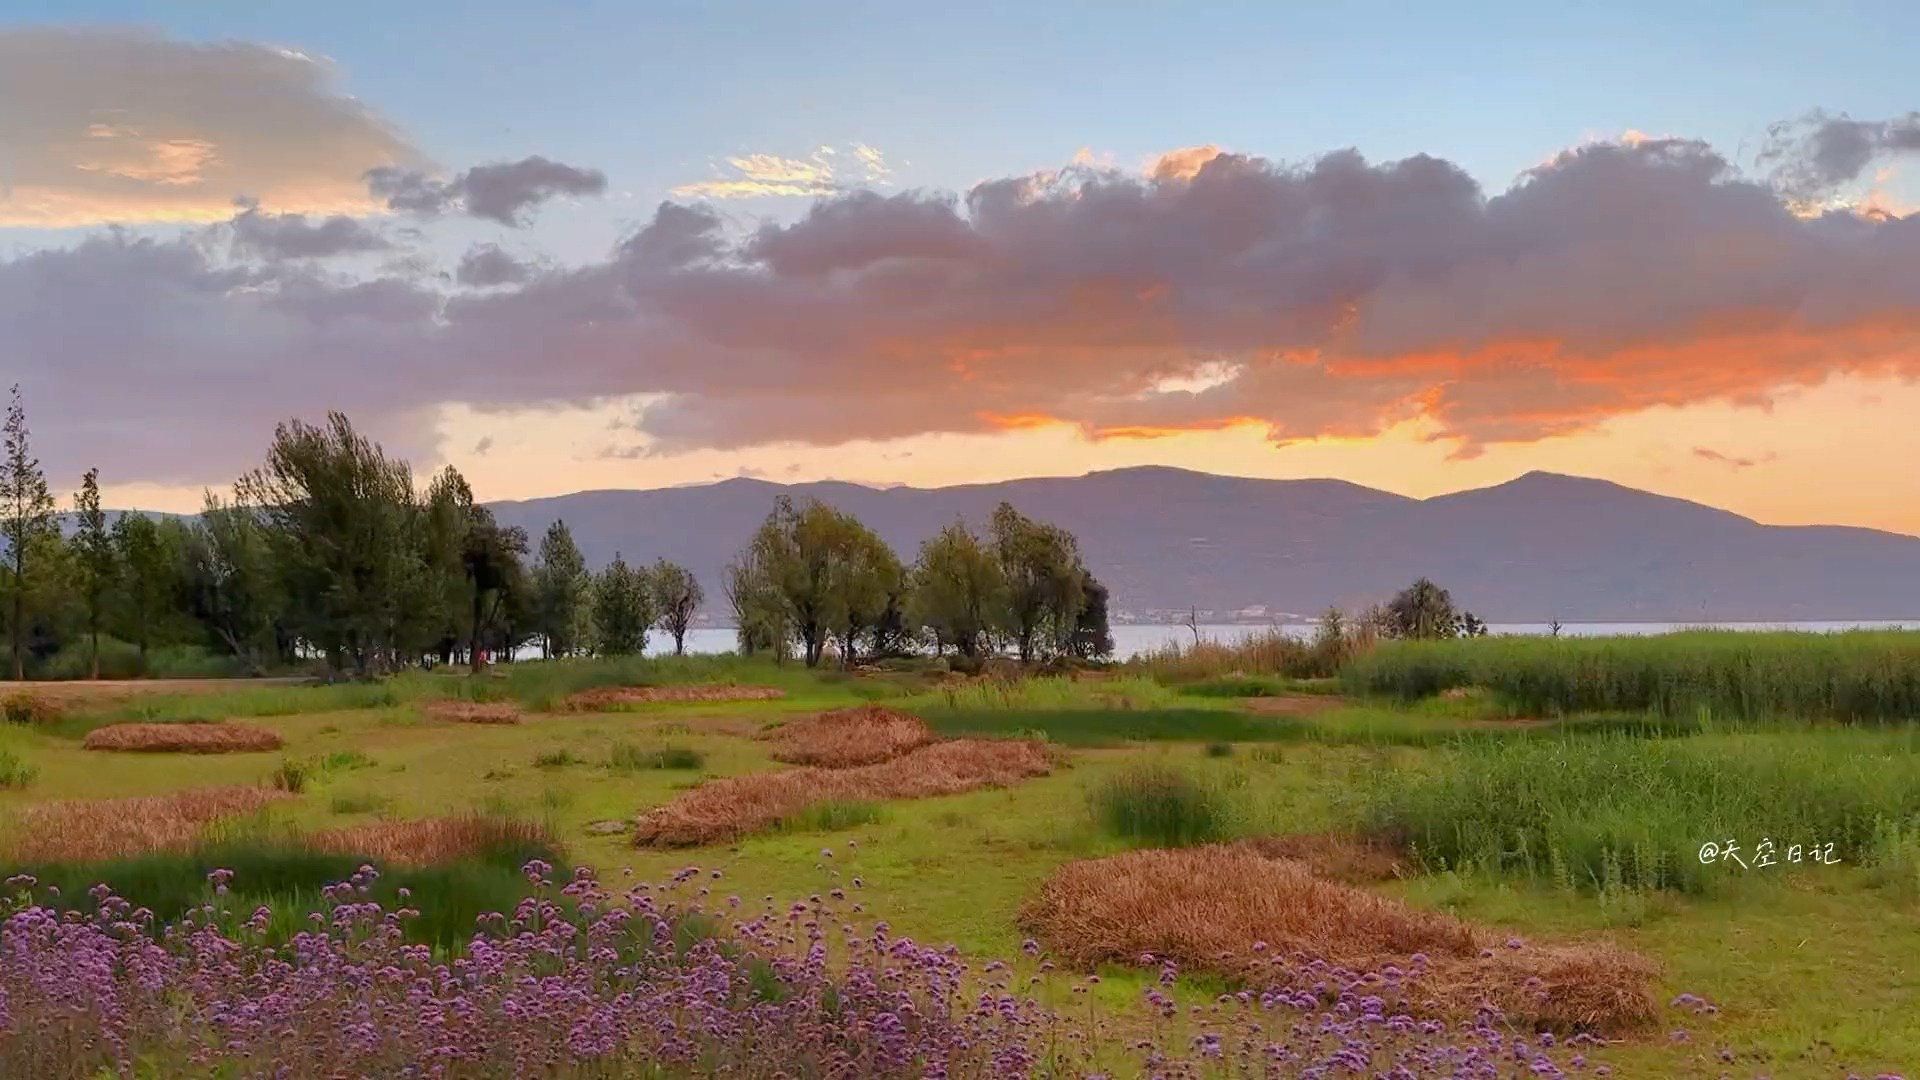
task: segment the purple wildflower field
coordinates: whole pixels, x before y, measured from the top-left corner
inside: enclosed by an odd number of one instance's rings
[[[1192,994],[1175,965],[1144,954],[1139,963],[1160,971],[1133,1016],[1103,1016],[1086,996],[1100,978],[1059,974],[1036,941],[1024,942],[1024,961],[970,964],[956,953],[892,935],[884,922],[857,929],[859,877],[805,901],[748,914],[739,896],[718,896],[720,872],[686,868],[667,883],[612,890],[585,867],[563,880],[537,859],[524,868],[533,891],[512,913],[483,916],[463,955],[450,960],[404,940],[404,924],[419,912],[369,901],[372,867],[325,891],[331,909],[283,944],[266,940],[271,913],[263,907],[244,917],[222,909],[231,874],[209,874],[210,901],[171,924],[98,886],[90,910],[59,912],[35,895],[32,878],[9,878],[0,924],[0,1075],[13,1080],[118,1076],[319,1077],[981,1077],[1212,1076],[1438,1078],[1613,1076],[1600,1039],[1513,1030],[1489,1009],[1467,1022],[1413,1017],[1395,1005],[1423,974],[1424,957],[1374,973],[1274,958],[1272,986],[1226,994]],[[1696,1015],[1717,1010],[1692,994],[1672,1004]]]

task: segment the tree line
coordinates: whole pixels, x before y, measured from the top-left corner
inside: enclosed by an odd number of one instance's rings
[[[127,512],[108,524],[95,469],[82,477],[69,536],[59,528],[56,504],[36,457],[16,385],[0,441],[0,595],[13,678],[80,651],[88,674],[98,677],[103,638],[132,643],[142,675],[155,648],[184,648],[227,658],[228,667],[254,673],[323,658],[330,672],[372,676],[406,665],[465,662],[475,669],[537,642],[544,657],[641,654],[657,630],[681,653],[706,593],[692,571],[665,560],[634,565],[619,553],[601,570],[591,571],[564,521],[553,521],[535,546],[522,528],[501,525],[451,465],[419,490],[407,463],[393,459],[337,412],[319,426],[294,420],[277,427],[263,463],[238,479],[228,499],[208,493],[198,518],[155,518]],[[741,651],[821,663],[830,644],[844,663],[931,649],[975,661],[1007,647],[1024,659],[1110,656],[1105,589],[1085,570],[1072,534],[1000,506],[983,537],[957,522],[925,544],[910,567],[858,519],[820,503],[797,507],[783,497],[727,570],[722,586],[734,616]]]

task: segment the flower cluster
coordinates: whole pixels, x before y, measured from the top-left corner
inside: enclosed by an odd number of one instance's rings
[[[226,911],[230,872],[210,874],[208,903],[169,924],[100,886],[89,910],[61,912],[34,899],[31,879],[10,881],[19,898],[0,908],[0,1076],[134,1075],[453,1077],[718,1074],[749,1077],[1022,1077],[1043,1075],[1488,1077],[1606,1075],[1585,1035],[1566,1040],[1510,1029],[1490,1010],[1466,1022],[1414,1017],[1397,1004],[1424,970],[1424,958],[1372,973],[1315,964],[1275,964],[1273,986],[1182,1004],[1177,966],[1142,955],[1160,974],[1136,1016],[1095,1007],[1098,977],[1075,979],[1064,994],[1038,942],[1026,942],[1023,964],[965,962],[954,948],[929,948],[863,919],[857,878],[804,902],[759,908],[713,893],[722,874],[689,868],[664,885],[612,891],[584,868],[562,878],[539,860],[526,865],[531,893],[513,912],[486,916],[463,952],[450,958],[405,941],[404,925],[419,912],[370,900],[373,867],[325,890],[329,908],[283,942],[270,938],[271,911]]]

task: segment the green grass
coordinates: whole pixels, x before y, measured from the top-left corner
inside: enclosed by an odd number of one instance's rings
[[[37,768],[20,753],[3,741],[0,741],[0,789],[23,788],[32,783],[38,773]]]
[[[539,768],[548,769],[562,768],[585,763],[583,759],[573,753],[570,749],[563,747],[555,750],[542,752],[534,758],[534,765]]]
[[[1139,764],[1106,779],[1091,791],[1091,802],[1097,820],[1110,835],[1144,846],[1181,847],[1224,839],[1228,816],[1218,794],[1185,770],[1158,762]]]
[[[874,824],[882,820],[884,810],[877,804],[870,802],[836,800],[813,804],[780,822],[777,830],[785,832],[823,832],[840,831],[858,826]]]
[[[1179,693],[1149,678],[1136,676],[1101,680],[1076,680],[1064,677],[1038,677],[1015,681],[987,680],[940,688],[911,698],[904,706],[910,710],[938,709],[953,712],[1091,710],[1105,712],[1143,711],[1179,706]]]
[[[1338,682],[1332,679],[1307,679],[1273,675],[1229,675],[1178,684],[1175,691],[1184,696],[1230,698],[1275,697],[1297,694],[1330,694],[1338,692]]]
[[[1456,687],[1484,687],[1524,715],[1545,717],[1594,712],[1647,712],[1684,717],[1703,711],[1722,721],[1832,720],[1890,723],[1920,718],[1920,631],[1857,631],[1835,634],[1692,631],[1665,635],[1594,638],[1503,637],[1422,642],[1389,642],[1348,661],[1340,675],[1347,692],[1411,700]]]
[[[676,746],[646,748],[624,741],[616,741],[609,750],[608,767],[618,772],[631,772],[653,769],[682,770],[698,770],[705,766],[705,758],[701,753],[691,748]]]
[[[364,792],[344,792],[334,794],[329,801],[329,807],[332,813],[338,815],[350,815],[375,812],[384,808],[389,800],[385,797],[377,794]]]
[[[1535,883],[1582,888],[1668,888],[1703,894],[1726,884],[1738,866],[1700,861],[1702,844],[1736,842],[1749,860],[1762,839],[1772,839],[1784,867],[1790,845],[1834,844],[1836,855],[1854,866],[1870,858],[1877,827],[1920,820],[1920,734],[1833,731],[1650,739],[1624,735],[1461,742],[1433,759],[1394,769],[1365,788],[1359,825],[1406,837],[1429,867],[1469,867],[1520,876]]]

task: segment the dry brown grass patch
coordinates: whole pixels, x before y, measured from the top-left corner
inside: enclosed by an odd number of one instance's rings
[[[780,688],[727,684],[705,684],[649,687],[605,687],[586,690],[570,695],[561,702],[564,711],[596,711],[634,704],[681,703],[720,703],[780,699],[787,693]]]
[[[426,703],[425,713],[429,719],[453,722],[477,724],[519,724],[522,718],[519,708],[511,702],[477,702],[454,700],[443,700]]]
[[[88,862],[191,847],[205,825],[227,818],[246,815],[292,795],[267,788],[238,786],[189,790],[160,796],[110,799],[68,800],[24,806],[13,815],[5,841],[0,843],[0,853],[7,861],[23,863]]]
[[[120,723],[99,728],[87,733],[82,746],[89,750],[128,752],[199,753],[204,754],[261,752],[279,749],[284,742],[277,733],[252,725],[233,722],[210,723]]]
[[[770,755],[777,761],[836,769],[862,766],[887,761],[936,741],[936,735],[919,717],[882,705],[864,704],[791,719],[761,735],[775,745]]]
[[[1190,849],[1139,851],[1060,867],[1021,911],[1019,922],[1061,958],[1085,968],[1103,962],[1133,963],[1143,953],[1237,978],[1255,978],[1278,961],[1320,960],[1358,972],[1378,972],[1391,963],[1405,969],[1416,952],[1428,958],[1428,972],[1410,986],[1409,1006],[1428,1011],[1463,1016],[1489,1001],[1512,1018],[1564,1028],[1617,1029],[1643,1024],[1655,1014],[1651,986],[1657,970],[1648,959],[1610,945],[1506,946],[1507,938],[1440,913],[1419,910],[1365,890],[1320,879],[1303,862],[1265,857],[1247,846],[1214,846]]]
[[[363,857],[388,864],[427,865],[452,861],[493,851],[505,846],[541,846],[556,850],[558,846],[546,829],[536,824],[485,815],[467,815],[451,817],[402,821],[381,821],[353,827],[318,831],[307,836],[304,842],[313,850]]]
[[[1406,859],[1402,846],[1387,837],[1336,833],[1310,833],[1256,838],[1240,841],[1238,845],[1267,858],[1294,860],[1305,864],[1314,874],[1330,880],[1352,884],[1361,884],[1394,880],[1408,875],[1412,868]]]
[[[13,693],[0,696],[0,720],[11,723],[34,726],[50,724],[60,719],[65,711],[57,702],[48,697],[33,693]]]
[[[808,767],[722,779],[703,784],[639,816],[634,838],[637,846],[684,846],[727,842],[770,827],[818,802],[865,802],[956,794],[986,787],[1002,787],[1051,772],[1052,761],[1043,743],[1020,740],[962,740],[935,742],[883,763],[840,769]]]

